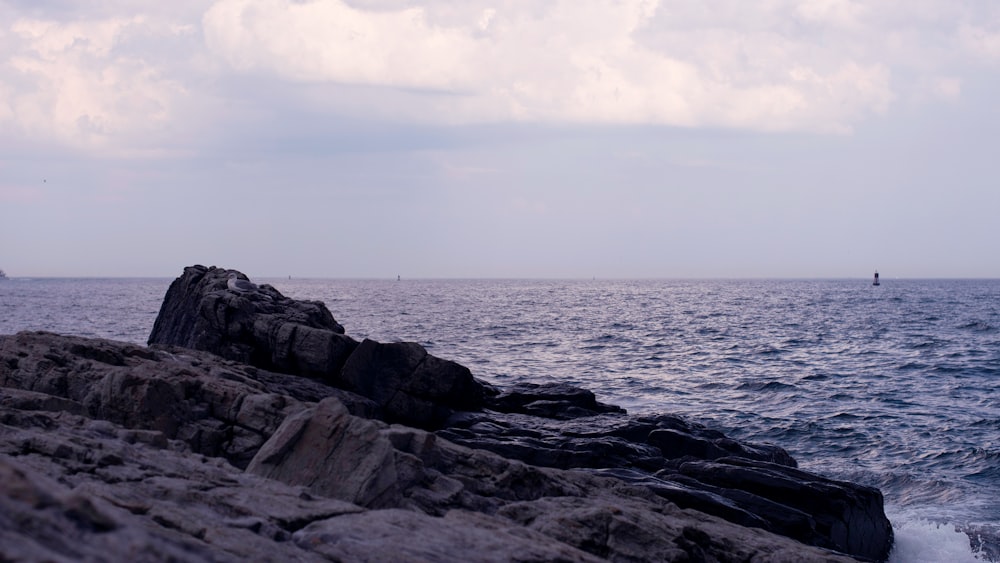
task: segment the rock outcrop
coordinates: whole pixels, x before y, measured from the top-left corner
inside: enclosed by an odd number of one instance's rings
[[[229,278],[246,281],[246,276],[238,271],[197,265],[185,268],[184,273],[170,285],[148,341],[150,345],[177,346],[210,352],[225,358],[268,370],[312,378],[358,393],[375,401],[384,419],[425,428],[437,428],[453,411],[480,408],[493,389],[474,378],[464,366],[432,356],[417,343],[383,344],[368,340],[360,343],[349,337],[322,302],[291,300],[267,284],[244,289],[230,288]]]
[[[274,371],[322,379],[340,368],[357,345],[356,341],[344,335],[344,330],[322,302],[288,299],[270,285],[253,286],[250,290],[229,289],[230,274],[240,280],[247,281],[245,274],[231,270],[191,266],[169,286],[148,341],[150,345],[173,345],[210,352],[224,358]]]
[[[781,447],[735,441],[699,424],[671,415],[636,417],[601,402],[589,391],[562,384],[521,384],[501,391],[475,379],[464,366],[432,356],[417,344],[351,340],[322,303],[293,301],[267,285],[229,284],[233,271],[194,266],[171,285],[148,347],[37,332],[0,337],[0,559],[107,559],[108,553],[146,560],[275,560],[678,561],[810,561],[883,560],[893,540],[880,491],[807,473]]]
[[[355,412],[365,413],[364,400],[306,379],[268,372],[191,350],[142,348],[123,343],[42,333],[0,336],[0,560],[285,561],[643,561],[848,561],[852,559],[758,529],[746,528],[700,512],[682,509],[640,486],[589,472],[536,467],[483,450],[460,446],[427,431],[353,415],[340,399],[359,401]]]

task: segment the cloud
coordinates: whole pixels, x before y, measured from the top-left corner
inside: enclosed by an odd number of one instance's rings
[[[173,117],[172,108],[176,99],[185,93],[183,85],[162,75],[155,65],[129,51],[128,44],[135,38],[144,38],[150,33],[178,33],[136,16],[92,21],[57,22],[52,20],[19,19],[10,26],[9,33],[18,45],[15,53],[2,63],[4,84],[0,84],[0,91],[6,99],[0,106],[0,116],[14,121],[14,127],[30,138],[52,139],[83,150],[122,149],[125,144],[142,144],[141,137],[152,134]]]
[[[994,62],[1000,62],[1000,20],[993,30],[982,26],[966,25],[962,26],[959,32],[959,37],[963,45],[967,50],[975,55]]]
[[[195,0],[137,5],[124,0],[104,0],[86,5],[70,2],[11,2],[1,6],[0,49],[0,140],[8,145],[22,139],[59,144],[94,154],[134,155],[175,154],[178,147],[231,140],[236,131],[261,133],[264,123],[275,138],[295,137],[291,116],[430,125],[518,123],[543,124],[632,124],[779,131],[845,132],[892,109],[901,99],[916,103],[960,102],[969,77],[1000,59],[1000,9],[941,0],[886,0],[877,4],[851,0],[774,0],[764,3],[724,0],[707,3],[676,0],[509,0],[504,2],[433,0],[215,0],[211,5]]]
[[[838,55],[835,49],[808,47],[812,37],[790,38],[769,30],[743,29],[738,21],[728,21],[734,28],[697,26],[698,14],[679,14],[696,25],[670,25],[659,31],[648,30],[665,18],[671,20],[676,3],[647,0],[491,4],[471,2],[460,12],[436,9],[437,3],[382,3],[372,10],[335,0],[319,2],[220,0],[204,15],[203,26],[209,50],[235,70],[297,81],[371,85],[422,91],[395,109],[396,117],[467,123],[506,121],[593,123],[653,123],[670,125],[738,127],[762,130],[844,130],[865,114],[883,112],[894,97],[886,65]],[[815,0],[798,5],[794,13],[815,24],[850,25],[863,11],[847,0]]]

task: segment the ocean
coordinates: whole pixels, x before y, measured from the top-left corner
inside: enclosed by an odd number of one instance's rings
[[[804,469],[881,488],[898,538],[892,561],[902,563],[982,561],[1000,557],[1000,280],[897,280],[883,277],[881,286],[873,287],[870,280],[405,280],[256,279],[292,298],[322,300],[354,339],[421,342],[433,354],[467,365],[477,377],[502,386],[521,381],[562,381],[590,388],[604,402],[621,405],[633,413],[669,412],[683,414],[740,439],[775,443],[789,451]],[[0,282],[0,334],[36,329],[145,343],[171,279],[12,279]]]

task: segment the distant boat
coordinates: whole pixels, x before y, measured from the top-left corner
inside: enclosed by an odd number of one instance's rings
[[[0,270],[0,280],[4,280],[8,279],[6,274],[1,268]]]
[[[879,286],[880,284],[878,271],[877,273],[877,269],[874,274],[874,280],[872,285],[875,286]]]

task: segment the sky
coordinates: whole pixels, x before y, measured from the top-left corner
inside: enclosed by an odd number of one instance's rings
[[[861,278],[968,277],[1000,277],[1000,108],[1000,3],[990,0],[178,0],[155,2],[126,0],[0,0],[0,267],[11,276],[175,276],[192,263],[235,268],[253,277],[418,278]]]

